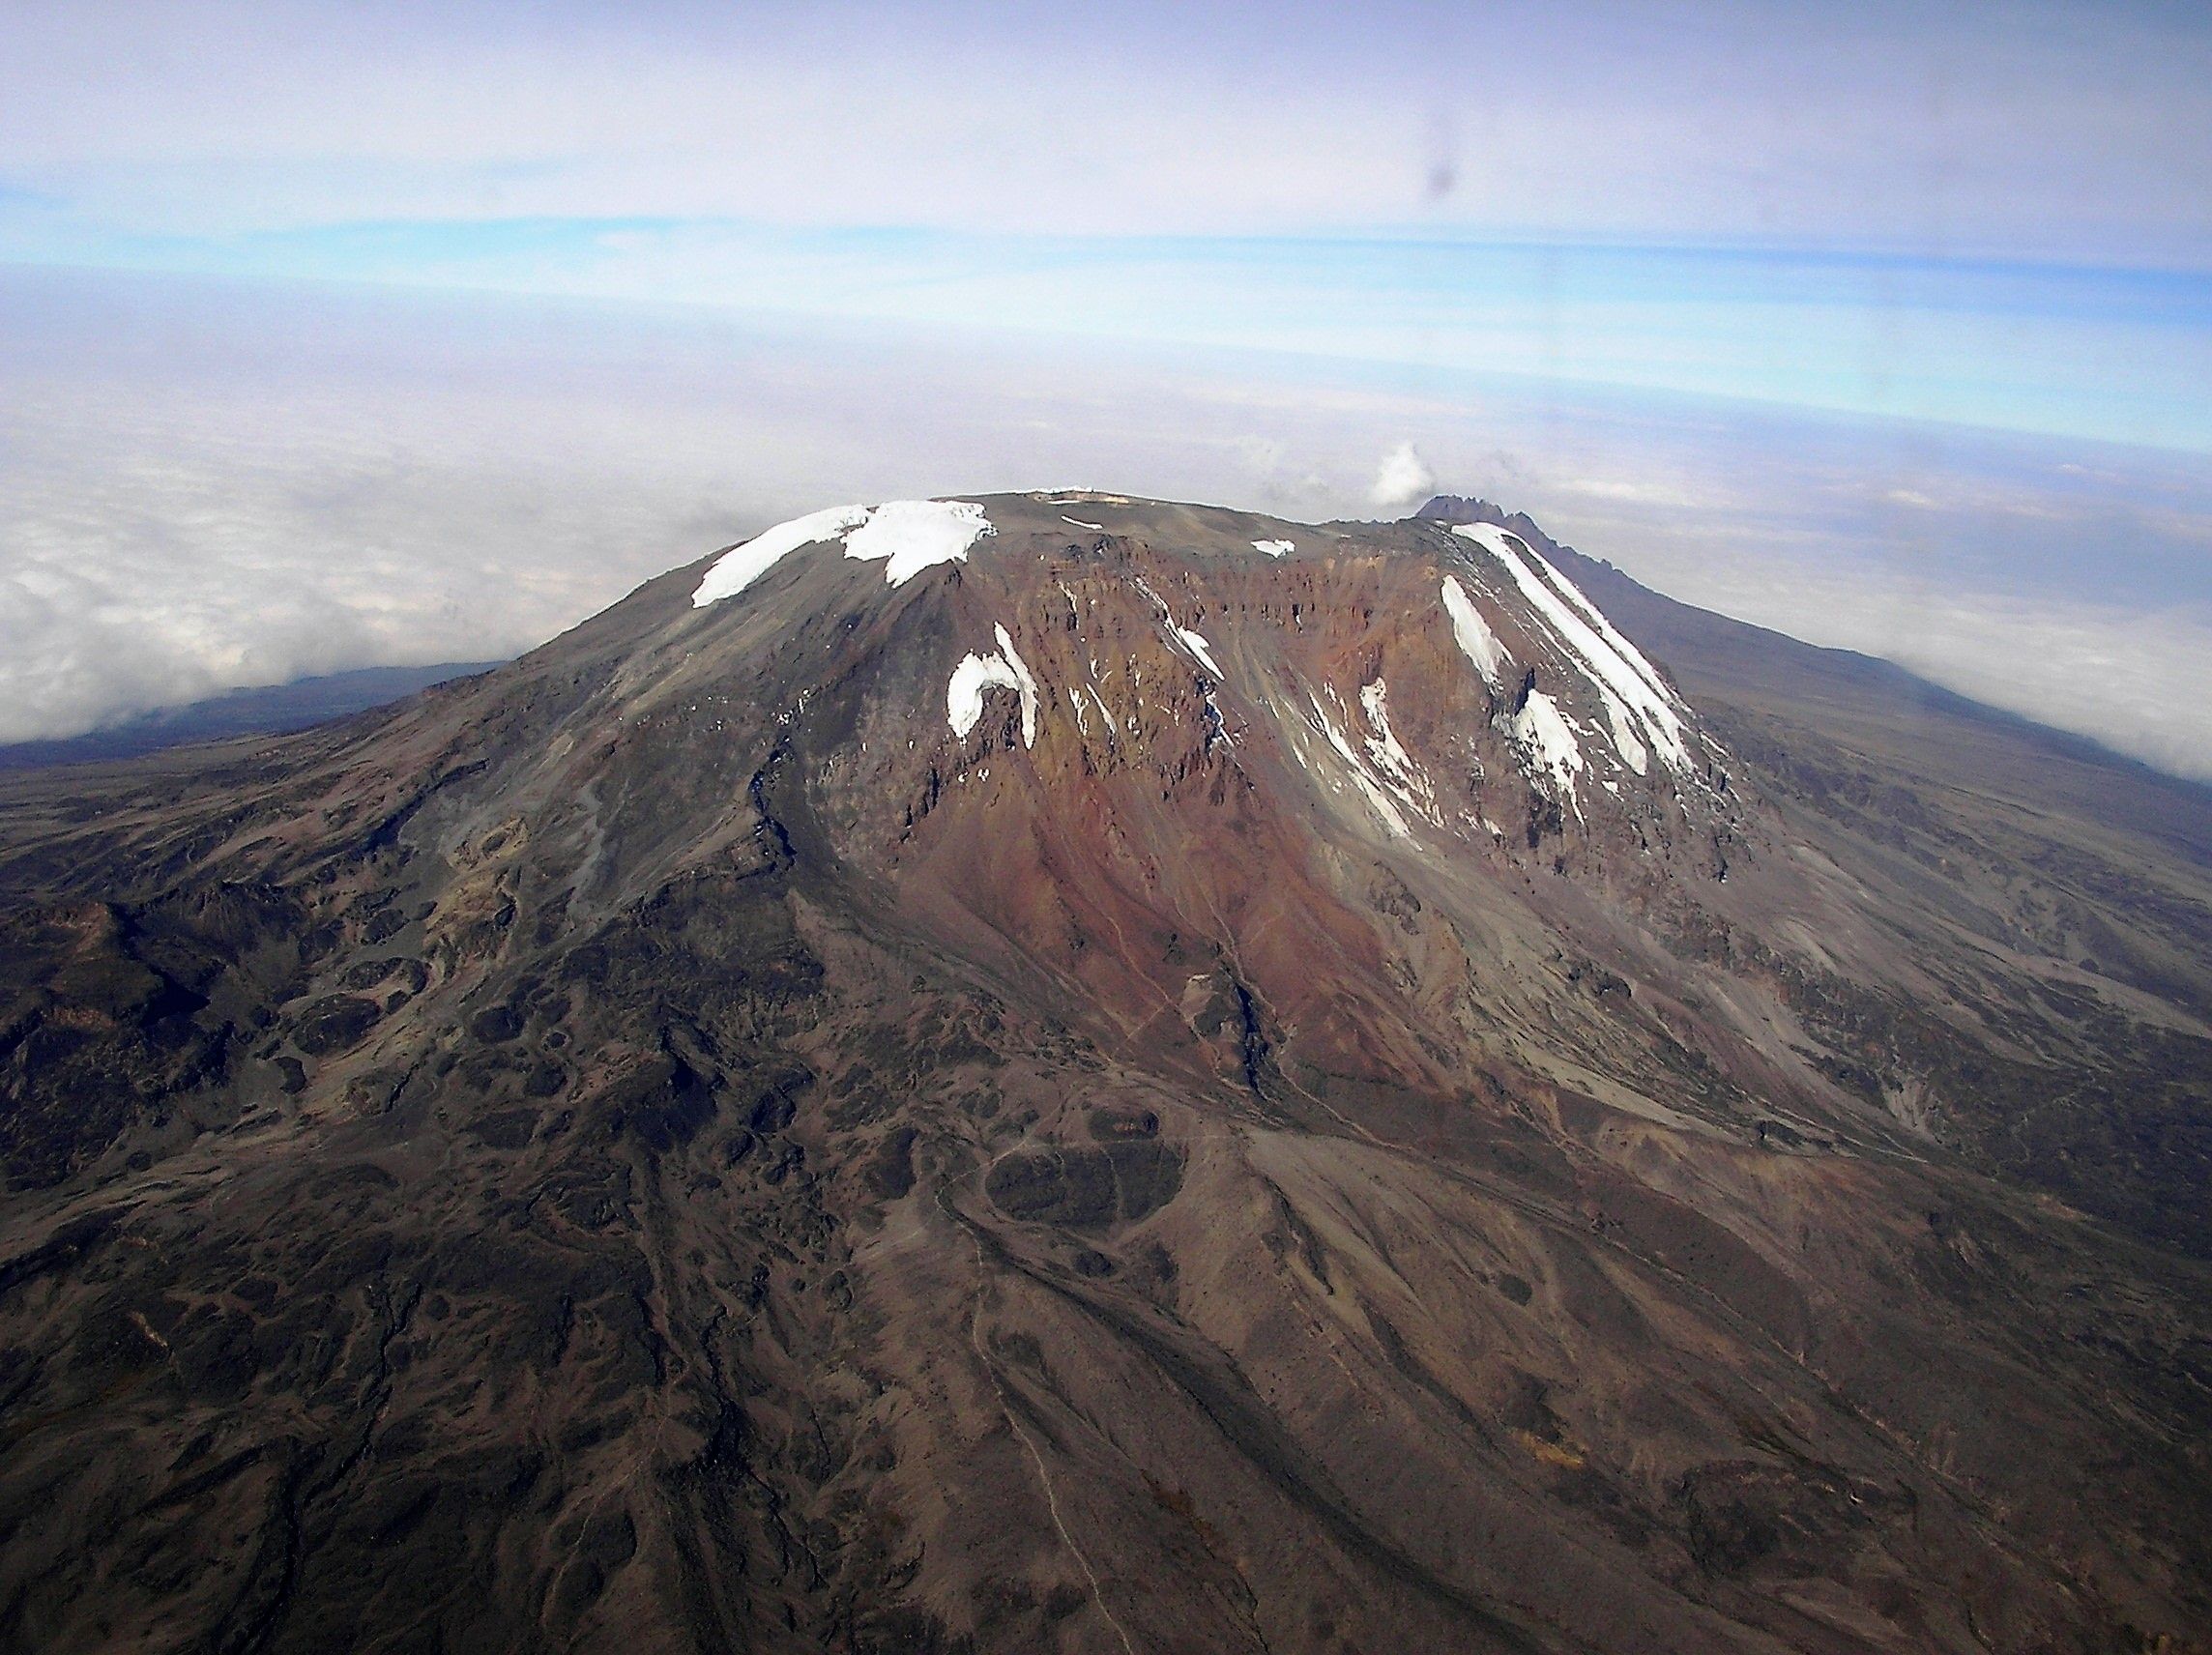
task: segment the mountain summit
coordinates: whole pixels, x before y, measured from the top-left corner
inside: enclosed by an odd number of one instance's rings
[[[1878,674],[1664,602],[1486,506],[1445,501],[1405,523],[1321,525],[1078,491],[826,508],[663,577],[522,661],[340,726],[152,769],[13,778],[0,827],[0,1640],[13,1647],[1222,1650],[2135,1649],[2185,1639],[2212,1613],[2203,1099],[2212,1071],[2212,807],[2160,792],[2159,839],[2114,839],[2079,799],[2152,784],[1959,714],[1900,737]]]

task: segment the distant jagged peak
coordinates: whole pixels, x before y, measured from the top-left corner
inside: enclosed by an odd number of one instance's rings
[[[1677,772],[1689,770],[1693,763],[1687,740],[1696,719],[1688,707],[1646,658],[1570,580],[1522,537],[1487,521],[1458,525],[1452,532],[1488,549],[1544,627],[1550,647],[1589,683],[1603,706],[1615,748],[1631,770],[1644,775],[1652,752]]]
[[[1512,510],[1480,497],[1436,495],[1414,513],[1415,520],[1441,523],[1449,526],[1490,525],[1506,530],[1530,542],[1533,547],[1548,556],[1565,549],[1524,511]]]
[[[1441,494],[1432,497],[1412,514],[1416,519],[1441,522],[1449,525],[1485,523],[1507,527],[1510,520],[1504,508],[1483,498]]]

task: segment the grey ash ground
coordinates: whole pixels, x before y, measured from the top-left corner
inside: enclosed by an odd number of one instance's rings
[[[348,722],[276,740],[0,779],[0,1642],[26,1649],[1649,1650],[2184,1650],[2212,1623],[2211,804],[2201,793],[1923,693],[1898,676],[1674,606],[1512,520],[1318,526],[1105,496],[983,499],[992,535],[911,572],[811,542],[719,602],[692,602],[710,562],[673,573],[519,662]]]

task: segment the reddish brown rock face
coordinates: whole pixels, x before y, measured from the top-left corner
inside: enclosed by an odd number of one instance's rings
[[[1936,781],[1917,760],[1743,672],[1692,698],[1615,628],[1615,582],[1521,525],[1297,525],[1218,510],[1066,494],[834,515],[743,584],[704,559],[511,666],[346,726],[133,770],[12,781],[0,842],[0,1138],[11,1186],[0,1226],[0,1644],[1095,1650],[2114,1648],[2194,1634],[2207,1608],[2206,1212],[2172,1194],[2212,1061],[2212,886],[2174,804],[2162,849],[2099,839],[1981,755]]]
[[[806,779],[794,796],[841,869],[866,871],[955,947],[1012,951],[1093,1014],[1127,1031],[1175,1011],[1190,983],[1220,968],[1301,1034],[1305,1060],[1369,1078],[1438,1084],[1438,1067],[1405,1032],[1422,1019],[1394,985],[1440,976],[1428,950],[1457,951],[1448,925],[1420,922],[1423,901],[1492,903],[1497,886],[1544,878],[1659,897],[1712,884],[1742,823],[1721,750],[1641,656],[1682,731],[1674,763],[1659,755],[1563,630],[1527,602],[1497,550],[1437,525],[1320,531],[1185,508],[1022,499],[987,502],[997,533],[962,563],[888,593],[875,567],[824,549],[793,555],[739,597],[706,606],[660,646],[691,663],[664,694],[697,694],[703,658],[734,674],[711,689],[716,706],[787,709],[778,759]],[[961,660],[998,653],[1002,633],[1033,683],[1030,708],[1008,670],[959,727],[940,712]],[[1470,658],[1442,592],[1450,580],[1498,656]],[[1573,591],[1524,540],[1504,547],[1572,613]],[[1552,763],[1527,711],[1540,697],[1574,769]],[[1280,559],[1254,549],[1272,531],[1300,539]],[[771,629],[780,642],[764,659],[749,640]]]

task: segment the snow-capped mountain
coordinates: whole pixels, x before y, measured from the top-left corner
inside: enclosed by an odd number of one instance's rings
[[[2116,1648],[2189,1637],[2207,1602],[2206,1209],[2186,1194],[2212,1055],[2212,806],[1956,711],[1906,730],[1878,674],[1665,602],[1478,502],[1398,523],[1327,525],[1076,491],[827,508],[673,572],[517,663],[348,723],[159,769],[12,779],[0,818],[0,1643],[52,1648],[533,1646],[897,1650]],[[2123,794],[2154,832],[2096,821]]]

